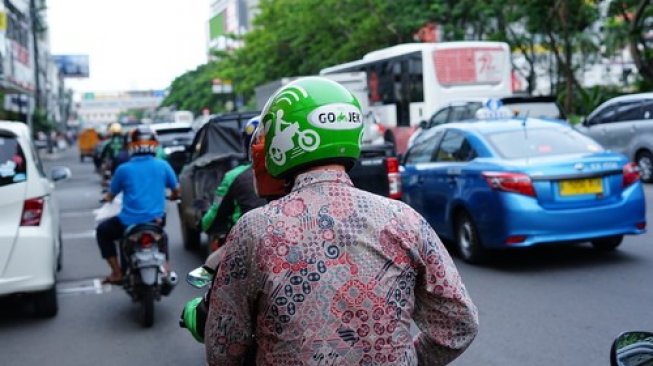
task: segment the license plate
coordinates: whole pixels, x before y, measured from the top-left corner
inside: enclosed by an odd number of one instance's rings
[[[603,193],[602,180],[601,178],[591,178],[587,179],[583,179],[567,180],[560,181],[560,194],[563,196],[579,195],[590,194],[598,194]]]

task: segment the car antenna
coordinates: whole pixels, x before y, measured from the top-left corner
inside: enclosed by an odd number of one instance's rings
[[[527,110],[525,115],[523,116],[522,121],[522,125],[524,132],[524,136],[526,139],[528,138],[526,124],[530,110]]]

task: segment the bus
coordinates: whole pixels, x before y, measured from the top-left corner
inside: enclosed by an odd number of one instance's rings
[[[367,53],[362,59],[322,69],[319,74],[325,76],[332,74],[347,72],[365,72],[367,76],[368,105],[379,120],[389,127],[415,127],[422,121],[427,119],[439,108],[453,101],[462,100],[505,97],[512,95],[512,75],[511,52],[508,44],[503,42],[475,41],[462,41],[460,42],[426,43],[411,43],[401,44]]]

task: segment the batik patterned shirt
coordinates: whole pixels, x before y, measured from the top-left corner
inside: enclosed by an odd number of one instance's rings
[[[478,332],[478,315],[454,264],[435,232],[423,218],[406,204],[354,188],[346,173],[332,170],[317,170],[298,175],[291,193],[243,216],[230,232],[214,281],[205,336],[208,364],[217,366],[241,364],[244,354],[255,343],[257,347],[256,365],[445,365],[465,350]]]

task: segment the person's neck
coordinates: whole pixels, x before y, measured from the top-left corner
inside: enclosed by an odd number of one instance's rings
[[[325,164],[327,165],[323,165],[312,167],[306,170],[308,172],[325,170],[334,171],[340,171],[345,172],[346,170],[344,166],[339,164]]]

